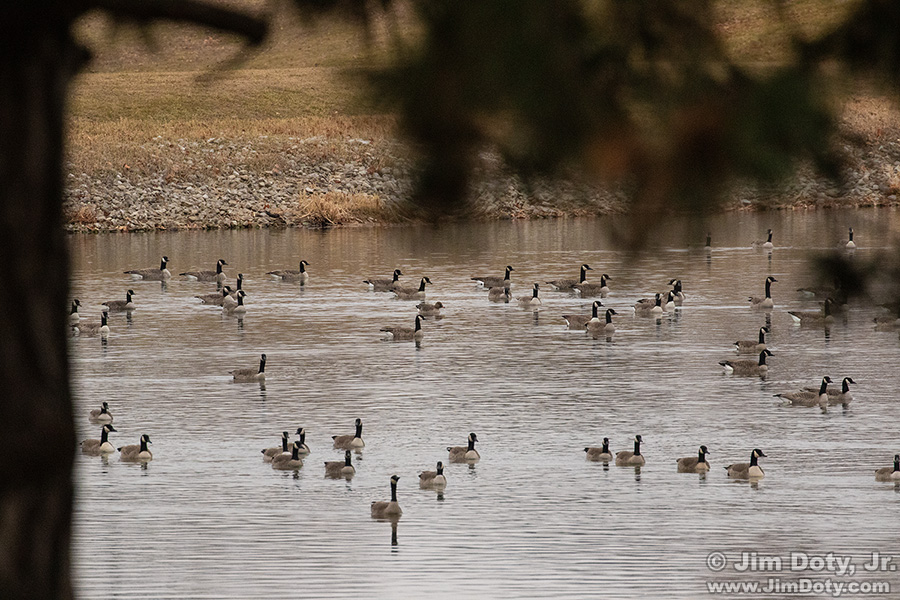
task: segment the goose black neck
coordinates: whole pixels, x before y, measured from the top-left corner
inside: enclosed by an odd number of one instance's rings
[[[751,453],[750,464],[751,467],[756,466],[758,466],[758,459],[755,452]]]
[[[468,439],[468,443],[467,452],[475,449],[475,439],[471,438]]]
[[[605,316],[607,325],[608,324],[611,324],[611,318],[612,316],[611,309],[607,309]]]
[[[849,241],[853,242],[853,231],[851,227],[849,230]]]
[[[74,301],[71,305],[70,314],[76,314],[77,312],[77,305]]]
[[[893,467],[893,472],[897,472],[900,471],[900,458],[899,458],[895,456]]]
[[[417,316],[415,322],[415,331],[417,331],[421,330],[421,320],[419,316]]]
[[[706,452],[704,452],[701,448],[698,453],[698,463],[704,463],[706,462],[705,455],[706,457]]]
[[[438,464],[436,468],[436,475],[440,476],[441,475],[443,474],[443,466],[442,464]]]
[[[108,407],[106,403],[105,403],[101,405],[101,414],[109,414]]]
[[[634,455],[636,456],[640,455],[640,448],[641,442],[635,439],[634,444]]]
[[[346,452],[345,453],[345,466],[352,466],[351,461],[351,455],[349,451],[348,451]]]
[[[288,437],[283,435],[282,440],[282,451],[286,453],[290,451],[289,445],[288,442]]]
[[[510,278],[510,274],[512,269],[508,266],[505,270],[504,280],[509,280]]]
[[[605,276],[607,275],[601,275],[601,287],[605,287],[607,284],[608,278]]]
[[[826,394],[827,392],[827,382],[823,377],[823,379],[820,386],[819,395]]]
[[[580,278],[579,283],[585,283],[586,281],[586,270],[584,266],[582,266],[580,270]]]
[[[130,290],[126,292],[126,302],[131,302],[132,300],[132,293]]]
[[[397,502],[397,485],[396,481],[392,480],[391,481],[391,502]]]
[[[609,446],[608,442],[603,442],[602,447],[602,453],[609,453]]]
[[[101,436],[100,441],[101,439],[101,444],[106,443],[108,440],[108,432],[106,428],[101,429]]]
[[[394,283],[398,282],[399,277],[399,273],[395,270],[393,274],[393,281]]]
[[[770,299],[771,295],[770,288],[771,284],[771,280],[767,279],[765,285],[765,297]]]
[[[538,297],[538,291],[539,291],[537,287],[534,287],[533,290],[533,299],[537,299]]]
[[[766,352],[764,351],[760,353],[758,365],[761,366],[766,365]]]
[[[304,273],[305,271],[305,266],[304,262],[301,261],[299,265],[299,271],[300,273]]]
[[[261,357],[259,367],[258,373],[263,373],[265,370],[266,359]]]
[[[598,309],[599,307],[597,303],[592,304],[592,318],[594,319],[598,319]]]
[[[216,272],[217,274],[221,274],[222,272],[222,264],[219,260],[216,265]]]
[[[161,271],[166,269],[167,261],[166,259],[162,259],[160,264],[160,268],[159,270]]]
[[[107,313],[103,312],[101,314],[101,326],[107,326],[108,324],[108,320]]]
[[[844,378],[843,382],[842,383],[842,393],[846,393],[845,394],[849,392],[849,382],[847,378]]]
[[[299,435],[299,441],[301,445],[301,446],[305,444],[305,431],[302,431]]]
[[[242,275],[239,275],[236,281],[236,291],[242,289],[242,279],[243,279]]]
[[[361,422],[356,425],[356,430],[355,437],[357,438],[361,438],[362,430],[362,424]]]
[[[707,234],[706,241],[706,247],[710,247],[711,245],[711,234]]]
[[[420,285],[418,289],[419,292],[421,292],[425,291],[426,281],[424,278],[420,280]]]
[[[146,439],[142,436],[140,442],[140,452],[144,452],[148,451]]]
[[[769,230],[768,233],[767,242],[771,243],[772,241],[773,234],[772,230]]]
[[[655,305],[657,306],[661,306],[661,302],[662,298],[661,295],[657,294],[655,298]]]
[[[830,299],[826,299],[823,309],[824,311],[824,316],[827,316],[826,317],[831,315],[831,301]]]
[[[243,295],[239,294],[237,296],[237,304],[239,305],[243,305]]]
[[[759,344],[764,344],[765,342],[765,331],[762,327],[759,332]]]
[[[299,460],[299,445],[295,444],[292,449],[292,460]]]

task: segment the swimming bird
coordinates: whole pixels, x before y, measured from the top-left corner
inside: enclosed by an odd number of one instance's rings
[[[539,293],[539,284],[534,282],[533,286],[532,295],[529,297],[521,297],[517,299],[519,305],[524,308],[532,307],[533,308],[539,307],[542,303],[542,302],[538,295]]]
[[[826,298],[824,302],[822,311],[787,311],[792,318],[795,325],[829,326],[834,323],[835,318],[832,312],[833,302],[832,298]]]
[[[117,431],[111,424],[107,423],[102,426],[100,439],[90,439],[84,440],[81,444],[82,453],[92,455],[101,455],[114,453],[117,449],[108,441],[108,433]]]
[[[612,460],[613,458],[612,454],[609,449],[609,442],[608,438],[603,438],[602,447],[585,447],[584,449],[586,460],[593,461],[608,462]]]
[[[816,391],[804,390],[775,394],[774,397],[779,397],[790,402],[792,406],[811,407],[818,406],[824,410],[827,410],[828,400],[827,385],[832,382],[831,377],[825,376],[821,381],[820,388]]]
[[[642,441],[641,435],[636,435],[634,439],[634,451],[621,451],[616,454],[615,461],[616,466],[641,466],[645,464],[645,458],[640,452],[640,448]]]
[[[599,324],[598,310],[600,306],[603,306],[599,300],[595,300],[592,305],[592,316],[582,315],[563,315],[562,318],[566,321],[568,330],[577,330],[584,329],[588,322],[595,318]]]
[[[446,476],[443,473],[443,465],[442,461],[438,461],[436,465],[436,471],[424,471],[419,474],[419,486],[423,489],[444,489],[447,484]]]
[[[276,456],[283,453],[288,455],[291,451],[289,444],[289,432],[285,430],[282,434],[282,442],[281,446],[270,447],[260,451],[263,455],[264,462],[271,462],[274,458]]]
[[[755,449],[751,452],[750,463],[734,463],[724,467],[727,472],[727,476],[736,479],[759,479],[764,477],[764,472],[758,464],[758,458],[767,456],[760,449]]]
[[[449,461],[452,463],[469,462],[473,462],[480,459],[480,454],[475,448],[475,444],[478,440],[476,434],[473,432],[468,435],[468,446],[459,446],[447,447],[449,454]]]
[[[704,473],[709,471],[710,466],[705,456],[709,453],[706,445],[701,445],[698,452],[698,456],[692,457],[686,457],[677,459],[677,472],[682,473]]]
[[[573,285],[573,290],[577,292],[581,297],[588,297],[599,296],[603,298],[607,297],[610,291],[608,284],[608,280],[612,278],[606,274],[601,274],[600,283],[595,283],[583,282]]]
[[[155,268],[135,269],[123,272],[129,274],[132,279],[139,280],[166,281],[171,278],[171,274],[167,268],[167,264],[169,260],[167,256],[162,256],[159,268]]]
[[[221,291],[216,293],[201,295],[195,295],[194,297],[200,300],[201,304],[208,305],[225,306],[226,298],[231,299],[233,303],[232,306],[237,306],[237,301],[232,296],[232,288],[226,284]]]
[[[134,291],[130,289],[126,293],[126,300],[116,300],[106,301],[101,304],[105,307],[103,310],[107,312],[125,312],[134,310],[135,306],[132,299]]]
[[[636,302],[633,306],[636,316],[649,317],[657,317],[662,315],[664,311],[661,303],[662,297],[660,293],[656,293],[653,300],[647,299],[642,299]]]
[[[766,349],[760,352],[758,361],[748,360],[734,360],[736,361],[727,360],[718,362],[723,368],[726,373],[740,375],[766,375],[768,368],[766,361],[766,356],[774,356],[770,350]]]
[[[362,281],[369,286],[371,291],[380,292],[388,292],[393,291],[394,288],[399,286],[399,278],[402,274],[401,269],[395,269],[393,272],[393,279],[380,279],[370,278]]]
[[[853,239],[854,233],[852,227],[849,227],[849,239],[844,246],[846,249],[851,250],[856,249],[857,246]]]
[[[675,297],[673,292],[670,291],[665,293],[665,303],[661,303],[663,308],[664,312],[672,312],[675,308]]]
[[[444,305],[439,301],[432,304],[433,303],[422,302],[416,306],[419,315],[427,317],[432,316],[440,316],[440,312]]]
[[[109,411],[108,402],[104,401],[99,409],[90,410],[89,421],[93,423],[109,423],[113,421],[113,416]]]
[[[851,377],[844,377],[841,383],[841,390],[829,389],[827,391],[828,398],[827,399],[829,407],[840,404],[844,408],[848,408],[849,405],[853,400],[852,394],[850,393],[849,384],[857,384]],[[816,393],[817,389],[816,388],[804,387],[802,391]]]
[[[510,289],[507,285],[506,287],[494,287],[490,288],[488,295],[489,301],[496,302],[502,302],[509,303],[511,296]]]
[[[141,435],[139,444],[135,445],[127,445],[119,448],[120,456],[120,461],[137,462],[141,461],[144,462],[152,460],[152,453],[148,448],[148,444],[152,443],[148,435]]]
[[[300,468],[303,466],[303,462],[299,455],[300,442],[294,442],[291,449],[291,453],[289,454],[281,453],[272,458],[272,466],[274,469],[285,470],[295,470]]]
[[[770,250],[774,248],[772,240],[773,234],[773,230],[768,228],[767,233],[767,241],[754,241],[751,245],[756,248],[760,248]]]
[[[386,333],[385,339],[395,341],[414,341],[418,342],[422,340],[424,336],[424,332],[421,328],[421,321],[426,318],[418,314],[415,319],[415,324],[414,328],[400,327],[384,327],[379,330]]]
[[[900,455],[895,455],[893,465],[892,467],[884,467],[880,468],[875,471],[875,481],[894,482],[900,482]]]
[[[398,299],[403,300],[424,300],[426,296],[425,286],[432,283],[428,277],[422,277],[418,288],[412,288],[396,287],[392,290]]]
[[[685,299],[685,294],[683,293],[682,282],[680,279],[674,279],[669,282],[669,285],[673,285],[672,291],[674,304],[677,306],[681,306]]]
[[[72,326],[72,329],[78,333],[81,337],[94,337],[98,335],[105,340],[110,333],[110,329],[108,325],[108,317],[106,312],[101,312],[100,322],[86,323],[80,322]]]
[[[80,316],[78,313],[78,308],[81,304],[78,299],[73,299],[70,309],[70,313],[68,318],[68,322],[70,326],[77,325],[80,321]]]
[[[325,476],[331,478],[350,478],[355,474],[355,470],[351,460],[351,450],[345,450],[345,459],[342,461],[328,461],[324,462],[325,468]]]
[[[618,314],[614,309],[608,308],[605,314],[605,320],[593,319],[586,324],[586,329],[593,335],[602,335],[610,336],[614,334],[616,330],[615,326],[612,322],[612,315]]]
[[[399,518],[402,514],[402,510],[397,500],[397,483],[400,477],[394,474],[391,478],[391,501],[374,501],[371,505],[371,516],[376,519],[387,518]]]
[[[711,243],[711,233],[707,232],[706,240],[704,248],[707,252],[710,252],[712,248]]]
[[[333,447],[336,449],[345,449],[343,450],[359,449],[365,446],[365,443],[362,438],[362,422],[360,418],[355,419],[355,435],[344,435],[332,436],[333,440]]]
[[[178,275],[188,278],[186,279],[206,282],[215,282],[221,285],[226,281],[226,276],[222,269],[227,263],[224,259],[220,259],[217,261],[215,271],[208,270],[183,272]]]
[[[769,328],[765,326],[759,328],[759,334],[758,341],[752,340],[739,340],[733,343],[739,353],[758,353],[766,349],[767,347],[765,339],[765,335],[769,332]]]
[[[299,263],[299,270],[278,270],[267,272],[267,274],[277,279],[290,282],[298,282],[302,285],[305,285],[308,281],[310,279],[305,267],[310,265],[306,260],[301,260]]]
[[[240,383],[264,381],[266,376],[265,369],[267,358],[266,353],[261,354],[258,368],[240,368],[229,371],[229,374],[233,374],[233,381]]]
[[[515,270],[512,266],[507,265],[505,271],[504,277],[480,276],[474,276],[470,279],[474,281],[480,286],[484,288],[506,287],[510,287],[510,273]]]
[[[246,314],[247,308],[244,304],[244,298],[246,297],[246,293],[242,290],[238,290],[236,294],[236,303],[232,305],[232,304],[223,299],[223,312],[227,314],[241,315]]]
[[[298,441],[300,444],[299,453],[302,457],[311,453],[309,446],[305,443],[305,428],[300,427],[295,431],[298,436]]]
[[[763,298],[757,297],[749,297],[751,308],[770,309],[774,307],[774,303],[771,296],[771,283],[776,282],[778,280],[771,276],[767,276],[765,283],[765,295]]]
[[[579,279],[562,279],[544,282],[552,287],[551,288],[557,291],[573,291],[575,284],[582,284],[586,283],[586,270],[593,270],[588,264],[581,264]]]

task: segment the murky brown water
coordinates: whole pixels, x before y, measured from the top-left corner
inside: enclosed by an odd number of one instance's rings
[[[899,490],[873,480],[873,469],[889,465],[900,444],[896,422],[898,334],[873,331],[871,309],[861,307],[829,331],[794,327],[785,310],[812,307],[793,291],[809,282],[805,261],[810,250],[834,246],[853,224],[860,256],[886,245],[900,226],[897,212],[873,210],[802,214],[725,215],[710,222],[714,251],[702,251],[705,230],[692,233],[698,244],[687,248],[681,226],[659,235],[660,247],[636,263],[615,248],[608,221],[507,222],[444,228],[357,229],[333,231],[255,231],[72,237],[74,290],[89,318],[102,302],[135,290],[133,319],[114,314],[107,345],[96,339],[72,339],[79,438],[98,436],[86,413],[106,399],[115,417],[114,444],[135,444],[142,433],[150,434],[155,459],[145,466],[78,455],[74,556],[76,588],[83,598],[564,598],[707,598],[706,580],[765,580],[764,574],[707,570],[706,555],[722,550],[732,562],[742,550],[785,556],[791,551],[853,553],[858,565],[873,550],[900,554],[896,525]],[[611,342],[566,329],[561,314],[590,311],[590,300],[545,290],[540,312],[490,303],[468,278],[513,267],[513,296],[528,295],[532,282],[575,276],[583,262],[613,277],[606,305],[620,312]],[[215,285],[193,282],[129,282],[121,271],[155,265],[165,253],[174,273],[227,260],[229,277],[244,273],[248,314],[240,321],[193,299]],[[413,326],[415,304],[367,291],[363,278],[387,275],[400,267],[408,286],[429,275],[428,299],[445,303],[444,318],[426,320],[422,345],[381,341],[381,326]],[[733,357],[732,341],[755,337],[766,316],[747,307],[746,296],[760,294],[767,274],[776,276],[768,379],[724,375],[717,361]],[[825,375],[856,379],[852,408],[828,412],[779,406],[772,394],[816,383]],[[477,432],[482,460],[474,466],[447,464],[448,489],[442,495],[418,489],[417,473],[447,459],[446,445],[464,445],[469,431]],[[341,460],[330,436],[351,432],[354,418],[363,419],[366,447],[355,459],[358,474],[350,481],[324,479],[323,460]],[[312,452],[298,473],[274,471],[258,453],[302,425]],[[628,306],[675,278],[683,279],[687,302],[660,321],[631,317]],[[639,470],[585,462],[583,448],[609,436],[613,450],[630,449],[633,435],[642,434],[647,464]],[[747,460],[753,447],[764,449],[766,477],[756,485],[728,481],[721,466]],[[389,477],[396,472],[403,515],[396,527],[370,519],[369,503],[389,498]],[[699,444],[708,445],[712,470],[706,478],[674,472],[676,457],[694,455]],[[255,365],[261,352],[268,356],[266,385],[232,383],[228,370]],[[312,277],[307,287],[270,280],[265,271],[293,267],[303,257]],[[749,246],[774,227],[776,248],[770,255]],[[900,577],[867,572],[867,580],[889,580],[900,594]],[[780,573],[785,580],[829,573]]]

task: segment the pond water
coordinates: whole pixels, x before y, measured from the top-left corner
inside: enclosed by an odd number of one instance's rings
[[[376,229],[196,232],[71,237],[74,296],[81,300],[83,319],[98,319],[100,302],[135,291],[132,318],[113,314],[109,339],[71,339],[78,439],[99,437],[99,426],[88,423],[88,412],[107,400],[115,417],[114,445],[135,444],[143,433],[152,439],[153,462],[140,465],[78,454],[73,556],[76,591],[82,598],[689,598],[708,597],[708,581],[785,581],[888,582],[900,594],[900,576],[890,569],[841,577],[830,571],[790,571],[790,552],[850,555],[858,567],[876,551],[898,554],[898,487],[874,481],[873,469],[889,465],[900,447],[897,424],[898,334],[873,330],[874,308],[859,305],[830,329],[794,326],[786,310],[815,308],[794,291],[810,283],[809,253],[835,247],[853,225],[860,260],[890,245],[900,228],[897,211],[871,210],[720,215],[699,230],[676,220],[654,237],[657,246],[636,258],[616,247],[616,220],[563,220]],[[590,313],[591,300],[542,287],[540,311],[491,302],[469,277],[500,274],[513,264],[512,296],[528,296],[533,282],[576,277],[583,262],[612,277],[605,305],[618,310],[616,334],[609,340],[566,329],[561,314]],[[426,319],[422,344],[382,341],[381,326],[413,326],[416,303],[369,291],[362,279],[387,276],[399,267],[408,286],[428,275],[427,299],[445,303],[443,319]],[[182,281],[177,272],[211,267],[222,257],[230,279],[243,272],[247,314],[240,321],[193,298],[214,291],[216,284]],[[849,410],[785,407],[772,394],[818,383],[824,375],[855,379]],[[765,379],[725,375],[717,362],[735,357],[733,341],[752,338],[769,322],[770,371]],[[357,473],[351,481],[324,479],[323,461],[343,459],[330,436],[353,433],[354,419],[363,419],[365,448],[354,456]],[[276,471],[259,453],[303,425],[311,453],[299,471]],[[682,279],[687,301],[659,320],[631,316],[633,301],[667,288],[670,278]],[[583,448],[609,437],[613,451],[631,449],[633,436],[641,434],[646,465],[638,469],[586,462]],[[723,465],[748,461],[752,448],[763,449],[766,478],[754,483],[728,480]],[[784,558],[782,572],[741,572],[733,567],[743,551]],[[403,516],[396,524],[371,519],[370,502],[388,499],[394,473]],[[126,279],[123,270],[155,266],[164,254],[175,277],[167,284]],[[676,473],[675,458],[695,455],[700,444],[708,446],[712,471],[706,476]],[[465,445],[468,432],[478,433],[478,464],[447,464],[447,445]],[[256,365],[261,352],[268,356],[265,385],[233,383],[229,370]],[[418,488],[418,474],[442,459],[449,484],[442,494]],[[265,272],[296,267],[301,258],[310,262],[308,285],[274,281]],[[749,308],[747,296],[762,294],[765,277],[772,274],[775,309],[769,314]],[[776,247],[772,253],[750,248],[771,226]],[[707,556],[724,552],[725,570],[710,571]],[[703,251],[706,228],[712,232],[713,250]]]

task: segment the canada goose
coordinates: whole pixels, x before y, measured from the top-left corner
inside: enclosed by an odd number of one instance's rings
[[[532,307],[536,307],[541,306],[542,302],[538,295],[539,293],[539,284],[534,282],[533,287],[532,294],[531,296],[521,297],[517,299],[519,305],[524,308]]]
[[[241,315],[246,314],[247,308],[243,303],[246,293],[242,290],[238,290],[236,297],[236,303],[233,305],[225,300],[223,302],[223,312],[229,314]]]
[[[772,242],[773,233],[773,229],[767,229],[767,241],[753,241],[751,245],[756,248],[760,248],[768,250],[775,248]]]
[[[476,434],[473,432],[468,435],[468,446],[459,446],[447,447],[449,454],[449,460],[451,463],[470,462],[476,461],[480,459],[480,454],[475,448],[475,444],[478,440]]]
[[[167,268],[167,264],[169,260],[167,256],[162,256],[160,265],[158,269],[154,268],[136,269],[123,272],[130,275],[132,279],[139,280],[166,281],[171,278],[171,274]]]
[[[710,466],[705,456],[710,452],[704,444],[699,447],[698,457],[686,457],[677,459],[677,472],[682,473],[700,473],[709,472]]]
[[[739,340],[733,343],[739,353],[757,353],[761,352],[767,348],[765,340],[765,335],[769,332],[769,328],[765,326],[759,328],[759,334],[758,341],[752,340]]]
[[[402,514],[402,510],[397,501],[397,483],[400,477],[394,474],[391,478],[391,499],[389,502],[385,501],[374,501],[371,505],[371,514],[372,518],[397,518]]]
[[[183,272],[178,275],[188,278],[186,279],[206,282],[215,282],[222,285],[226,280],[226,276],[222,269],[228,263],[223,259],[219,259],[216,264],[216,270],[214,271],[207,270],[201,271],[193,271]]]
[[[575,285],[586,283],[586,270],[593,270],[588,264],[582,264],[580,270],[579,280],[569,279],[562,279],[544,282],[552,287],[551,288],[557,291],[572,291]]]
[[[840,404],[846,409],[853,400],[852,394],[850,393],[849,384],[857,384],[851,377],[844,377],[842,381],[841,389],[828,389],[827,391],[828,399],[827,397],[828,405],[832,406]],[[817,393],[817,388],[804,387],[802,391]]]
[[[586,329],[594,335],[603,334],[610,336],[614,334],[616,330],[615,326],[612,322],[612,315],[618,314],[614,309],[608,308],[605,314],[605,320],[593,319],[586,324]]]
[[[136,445],[127,445],[119,448],[120,456],[120,461],[127,461],[131,462],[146,461],[152,460],[152,452],[147,448],[148,444],[152,443],[148,435],[145,434],[140,436],[140,443]]]
[[[672,293],[674,297],[673,299],[675,306],[681,306],[685,299],[685,295],[682,288],[682,281],[679,279],[674,279],[669,282],[669,285],[673,285]]]
[[[705,246],[704,247],[707,252],[711,251],[712,248],[711,243],[711,233],[708,232],[706,238]]]
[[[825,410],[828,404],[828,400],[827,385],[832,382],[830,377],[826,376],[822,379],[819,391],[802,390],[793,392],[781,393],[774,395],[790,402],[792,406],[811,407],[818,406]]]
[[[885,481],[900,482],[900,455],[895,455],[893,465],[892,467],[884,467],[880,468],[875,471],[875,481]]]
[[[100,323],[79,323],[71,327],[82,337],[94,337],[98,335],[105,340],[110,333],[110,329],[108,325],[108,316],[106,312],[100,312],[101,318]]]
[[[325,461],[325,476],[331,478],[351,478],[355,473],[355,469],[352,464],[350,450],[345,450],[345,459],[342,461]]]
[[[562,318],[566,321],[568,330],[578,330],[585,329],[585,326],[592,320],[596,320],[599,324],[598,310],[600,306],[603,306],[599,300],[595,300],[592,305],[592,316],[582,315],[563,315]]]
[[[505,270],[505,273],[503,277],[489,276],[482,277],[478,276],[471,277],[471,280],[476,281],[479,286],[485,288],[506,287],[510,287],[510,273],[515,270],[513,267],[508,265]]]
[[[661,303],[662,297],[660,293],[656,293],[653,301],[646,299],[642,299],[635,303],[633,307],[636,316],[648,317],[661,316],[664,311]]]
[[[675,304],[675,297],[673,291],[668,291],[665,296],[665,303],[661,304],[663,308],[664,312],[670,312],[674,310],[676,305]]]
[[[749,301],[752,308],[770,309],[774,307],[774,303],[771,296],[771,283],[776,282],[778,280],[771,276],[767,276],[765,283],[765,295],[763,298],[755,297],[749,297]]]
[[[295,441],[292,446],[290,454],[281,453],[272,458],[272,465],[273,469],[286,470],[295,470],[300,468],[303,466],[303,462],[299,455],[300,443]]]
[[[766,363],[766,356],[774,356],[770,350],[766,349],[760,352],[758,361],[748,360],[739,360],[733,361],[727,360],[718,362],[723,368],[725,373],[740,375],[763,375],[767,373],[768,367]]]
[[[226,299],[231,299],[234,307],[238,304],[231,295],[232,291],[230,286],[226,285],[220,292],[202,295],[195,295],[194,297],[200,300],[202,305],[211,305],[224,306]]]
[[[764,472],[758,464],[758,457],[767,457],[760,449],[754,449],[751,454],[750,463],[736,463],[723,467],[726,469],[728,477],[739,479],[759,479],[764,477]]]
[[[265,373],[265,369],[267,358],[266,354],[262,353],[260,359],[258,369],[254,368],[242,368],[229,371],[229,374],[233,374],[233,381],[241,383],[264,381],[266,376]]]
[[[510,289],[507,285],[506,287],[494,287],[490,288],[488,295],[489,301],[496,302],[502,302],[509,303],[511,296]]]
[[[289,432],[285,430],[282,434],[282,442],[281,446],[270,447],[260,451],[263,455],[264,462],[271,462],[275,456],[283,453],[287,454],[291,452],[289,445]]]
[[[417,314],[415,321],[415,328],[399,327],[384,327],[379,330],[386,333],[385,339],[396,341],[422,341],[424,334],[421,328],[421,321],[426,318]]]
[[[616,466],[641,466],[645,464],[644,456],[640,452],[640,446],[642,442],[642,438],[641,435],[636,435],[634,439],[634,451],[621,451],[616,454],[615,461]]]
[[[827,297],[824,302],[822,311],[788,311],[795,325],[803,325],[828,326],[834,323],[834,315],[832,314],[833,300]]]
[[[109,411],[108,402],[103,401],[100,409],[94,409],[90,411],[89,421],[93,423],[109,423],[114,420],[113,416]]]
[[[342,449],[346,450],[351,449],[358,449],[364,447],[365,443],[362,438],[362,422],[360,418],[355,419],[355,426],[356,430],[354,435],[344,435],[332,436],[333,440],[333,447],[336,449]]]
[[[98,455],[114,453],[117,449],[108,441],[108,433],[118,431],[110,424],[104,424],[101,430],[101,435],[100,439],[89,439],[85,440],[81,443],[82,453],[92,455]]]
[[[80,301],[74,298],[71,304],[70,313],[68,319],[68,323],[72,326],[77,325],[80,321],[80,316],[78,313],[78,308],[80,305]]]
[[[235,284],[235,287],[232,292],[232,296],[237,296],[242,289],[242,285],[244,277],[242,273],[238,273]]]
[[[844,246],[845,248],[850,250],[855,249],[857,247],[855,242],[854,241],[853,237],[854,235],[852,227],[849,227],[849,239]]]
[[[600,284],[586,282],[578,283],[573,286],[573,289],[583,297],[599,296],[603,298],[607,297],[610,291],[608,284],[608,280],[612,278],[606,274],[601,274]]]
[[[399,278],[402,274],[401,269],[395,269],[393,272],[393,279],[379,279],[371,278],[362,281],[369,286],[371,291],[380,292],[388,292],[393,291],[394,288],[399,286]]]
[[[305,267],[310,265],[306,260],[301,260],[299,263],[299,270],[277,270],[266,273],[277,279],[290,282],[298,282],[302,285],[305,285],[308,281],[310,279]]]
[[[440,312],[444,305],[439,301],[434,303],[428,303],[424,302],[417,305],[418,313],[419,315],[428,317],[429,316],[440,316]]]
[[[134,310],[135,306],[132,300],[134,291],[130,289],[126,293],[126,300],[118,300],[106,301],[101,304],[106,308],[102,309],[107,312],[125,312]]]
[[[422,277],[418,288],[408,288],[396,287],[392,290],[398,299],[403,300],[424,300],[426,296],[425,286],[432,283],[428,277]]]
[[[442,461],[438,461],[436,465],[436,471],[424,471],[419,474],[419,486],[423,489],[444,489],[447,484],[446,476],[443,473],[443,465]]]
[[[305,428],[300,427],[296,430],[296,434],[299,436],[297,441],[300,443],[299,454],[301,456],[307,455],[311,453],[309,446],[305,442]]]
[[[612,454],[609,449],[609,442],[608,438],[603,438],[602,447],[585,447],[584,449],[586,460],[595,461],[608,462],[612,460],[613,458]]]
[[[223,293],[221,306],[226,313],[231,311],[238,306],[238,302],[237,297],[244,293],[242,290],[240,292],[233,290],[228,286],[223,287]],[[229,290],[227,294],[224,293],[226,289]]]

